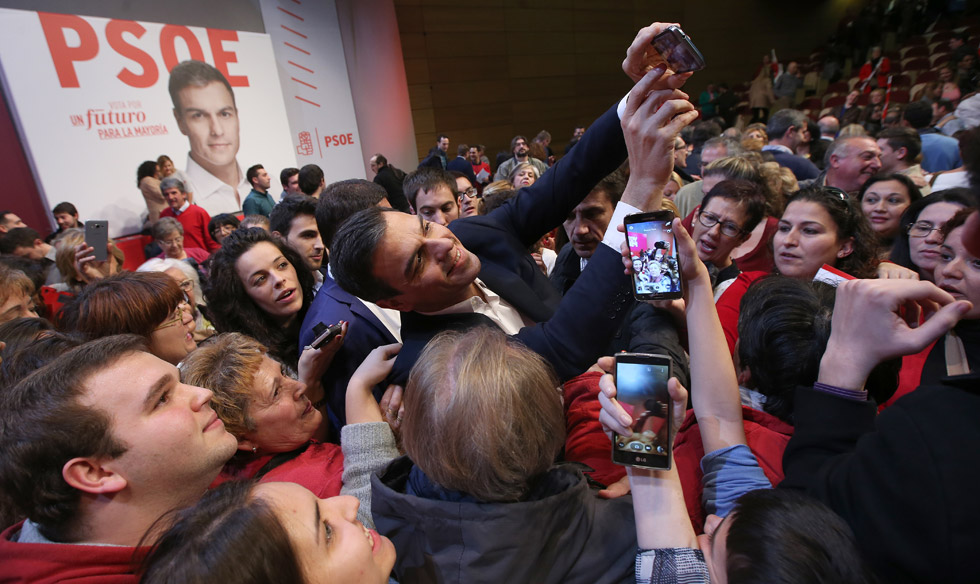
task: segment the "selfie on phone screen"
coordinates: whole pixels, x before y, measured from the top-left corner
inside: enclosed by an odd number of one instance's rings
[[[669,438],[669,398],[667,383],[670,374],[669,365],[664,358],[640,358],[634,359],[618,358],[616,368],[617,399],[621,402],[633,406],[633,420],[630,435],[615,435],[613,443],[613,461],[640,466],[663,467],[667,462],[666,458],[670,449]]]
[[[670,296],[679,297],[681,292],[681,281],[671,222],[671,218],[627,223],[627,236],[634,273],[633,277],[635,294],[641,298],[664,297]]]

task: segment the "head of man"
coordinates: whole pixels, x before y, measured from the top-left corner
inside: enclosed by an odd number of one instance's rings
[[[796,75],[799,71],[799,67],[797,63],[795,62],[791,62],[787,65],[786,72],[792,75]]]
[[[266,193],[271,186],[271,177],[261,164],[257,164],[249,168],[246,173],[246,177],[248,181],[257,192]]]
[[[446,134],[441,134],[437,136],[436,147],[444,153],[448,152],[450,143],[449,142],[449,138]]]
[[[687,145],[682,137],[679,135],[675,138],[674,151],[674,165],[683,168],[687,166],[687,159],[689,154],[687,150]]]
[[[894,126],[882,130],[878,135],[876,142],[881,151],[881,165],[880,172],[888,174],[898,172],[906,169],[913,165],[921,150],[921,139],[916,131],[910,128],[901,126]]]
[[[478,165],[481,161],[479,151],[476,146],[470,146],[467,152],[467,158],[471,165]]]
[[[270,229],[273,235],[281,238],[306,261],[308,268],[312,271],[318,271],[322,265],[325,249],[317,225],[315,216],[317,204],[316,200],[306,195],[288,195],[274,207],[270,215]]]
[[[426,220],[445,226],[459,217],[459,212],[457,183],[452,175],[440,168],[423,167],[406,176],[403,182],[403,189],[411,207],[415,213]]]
[[[949,48],[954,51],[960,48],[966,43],[967,37],[966,33],[960,32],[955,32],[951,37],[948,43]]]
[[[527,157],[529,152],[529,146],[527,140],[524,136],[518,135],[511,139],[511,151],[516,158],[522,159]]]
[[[236,450],[236,439],[228,433],[210,406],[211,391],[181,384],[176,367],[146,352],[143,339],[129,334],[98,339],[69,351],[6,390],[0,398],[0,424],[4,429],[0,439],[5,454],[0,461],[0,485],[18,511],[38,524],[44,537],[59,542],[85,541],[134,546],[149,526],[167,510],[196,501]]]
[[[173,112],[181,133],[188,137],[190,144],[190,158],[210,172],[237,164],[236,159],[239,147],[239,119],[233,91],[228,81],[218,69],[206,63],[191,60],[180,63],[170,72],[169,91],[173,105]]]
[[[11,254],[33,260],[39,260],[45,257],[51,248],[50,244],[44,243],[39,233],[33,229],[28,227],[19,227],[10,230],[0,241],[0,253]]]
[[[298,175],[298,185],[301,192],[307,195],[312,196],[317,195],[324,185],[324,175],[322,169],[318,166],[314,164],[308,164],[301,168]]]
[[[693,238],[696,244],[699,257],[703,262],[712,264],[718,268],[724,268],[731,264],[731,252],[739,245],[745,242],[753,230],[765,216],[766,208],[766,198],[762,188],[758,183],[742,180],[723,180],[706,193],[693,226]]]
[[[861,96],[860,91],[856,90],[853,90],[846,96],[845,101],[845,106],[849,108],[853,107],[857,104],[858,98]]]
[[[387,165],[387,160],[382,154],[378,153],[374,155],[369,159],[370,167],[372,172],[376,174],[385,166]]]
[[[740,151],[733,141],[719,136],[708,140],[703,145],[701,153],[700,170],[703,177],[709,165],[713,162],[722,158],[739,155]]]
[[[578,126],[580,127],[575,127],[573,130],[573,139],[577,141],[578,140],[584,135],[586,128],[585,130],[585,127]]]
[[[835,138],[840,129],[840,122],[835,116],[824,116],[818,120],[818,125],[821,137],[825,137],[831,139]]]
[[[932,104],[933,117],[932,124],[939,122],[944,117],[956,110],[954,105],[950,100],[941,98],[934,101]]]
[[[351,179],[332,183],[325,188],[318,201],[315,211],[315,217],[320,235],[325,246],[330,250],[333,237],[339,227],[351,216],[357,212],[372,207],[383,207],[390,208],[384,188],[377,184],[363,179]]]
[[[0,211],[0,233],[6,233],[13,228],[27,227],[27,225],[23,222],[19,216],[8,210]]]
[[[330,268],[338,284],[349,293],[387,308],[405,311],[434,312],[456,304],[475,294],[474,283],[480,269],[480,260],[465,248],[447,228],[434,222],[393,210],[373,207],[357,212],[339,227],[331,243]]]
[[[479,214],[478,206],[480,199],[480,194],[478,189],[472,184],[467,176],[461,172],[457,171],[448,171],[452,175],[456,182],[458,197],[457,201],[460,210],[459,215],[460,218],[473,216]]]
[[[757,183],[761,182],[759,171],[755,164],[745,157],[739,156],[727,156],[713,161],[707,164],[703,171],[702,188],[703,192],[707,194],[719,183],[725,180],[743,180]]]
[[[174,177],[170,177],[161,181],[160,186],[161,191],[169,207],[175,212],[181,209],[187,201],[187,195],[185,187],[182,181]]]
[[[906,106],[903,113],[903,120],[912,128],[918,130],[926,128],[931,124],[933,115],[932,107],[931,105],[920,101],[911,103]]]
[[[563,225],[569,240],[576,254],[581,258],[590,258],[603,238],[617,204],[622,196],[625,186],[625,181],[617,172],[601,180],[584,200],[573,209],[566,219]]]
[[[284,192],[288,194],[300,194],[298,181],[299,169],[294,167],[281,169],[280,176],[280,182]]]
[[[60,231],[71,228],[81,227],[78,210],[71,202],[61,202],[52,209],[52,213],[58,225]]]
[[[850,193],[859,191],[865,182],[879,171],[881,167],[881,151],[877,143],[869,136],[851,136],[837,139],[833,142],[825,155],[826,185],[835,187]]]
[[[19,318],[37,318],[34,300],[35,286],[30,277],[23,271],[11,268],[4,264],[0,264],[0,324]]]
[[[808,141],[807,118],[802,111],[790,109],[783,109],[772,115],[767,126],[767,132],[770,138],[770,143],[784,146],[795,152],[796,148],[802,143]]]

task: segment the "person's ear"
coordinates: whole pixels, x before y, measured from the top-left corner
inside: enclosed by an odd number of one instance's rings
[[[36,238],[38,239],[35,239],[32,246],[35,248],[36,248],[43,244],[44,243],[42,239]]]
[[[92,457],[77,457],[70,460],[63,466],[62,473],[63,479],[72,487],[83,492],[93,494],[111,494],[121,491],[127,486],[128,482],[124,477],[105,465],[102,460]]]
[[[411,311],[413,307],[402,299],[400,295],[389,298],[380,300],[375,303],[380,307],[406,312]]]
[[[244,437],[238,438],[238,450],[246,452],[253,452],[253,453],[257,451],[257,446],[251,439]]]
[[[900,160],[905,160],[908,155],[908,149],[905,147],[900,147],[896,152],[897,155]]]
[[[852,254],[854,250],[854,237],[849,237],[842,243],[840,248],[837,254],[838,259],[844,258]]]

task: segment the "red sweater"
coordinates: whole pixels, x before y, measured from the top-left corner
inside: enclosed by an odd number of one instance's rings
[[[281,464],[265,474],[258,482],[289,482],[298,484],[310,490],[320,499],[339,495],[343,485],[342,478],[344,467],[341,447],[335,444],[313,442],[298,456]],[[255,457],[243,465],[228,464],[212,484],[213,488],[229,480],[253,478],[258,472],[274,455],[270,454]]]
[[[756,271],[752,272],[744,272],[729,286],[716,303],[717,312],[731,353],[734,354],[734,349],[738,336],[738,320],[740,312],[740,302],[748,288],[753,282],[766,275],[766,272]]]
[[[566,410],[566,427],[565,460],[581,462],[596,470],[588,474],[595,480],[605,485],[613,484],[625,475],[625,467],[612,461],[612,446],[610,438],[604,433],[598,419],[601,408],[598,399],[598,382],[601,374],[597,372],[587,372],[567,381],[564,385],[564,403]]]
[[[20,532],[23,521],[6,529],[0,536],[0,584],[17,583],[45,584],[59,582],[66,582],[74,584],[136,584],[138,580],[134,573],[145,552],[143,548],[76,544],[36,543],[19,543],[10,541],[14,534]]]
[[[200,248],[210,251],[214,251],[220,247],[211,237],[208,231],[208,225],[211,219],[206,210],[192,203],[185,211],[178,215],[169,207],[161,211],[161,217],[171,217],[176,218],[184,228],[184,248]]]
[[[685,502],[694,528],[697,534],[702,534],[706,516],[702,504],[702,473],[700,463],[705,454],[703,444],[694,411],[690,410],[675,439],[673,455],[683,488]],[[775,486],[784,478],[782,463],[783,453],[793,433],[793,426],[767,413],[743,406],[742,411],[744,427],[748,446],[755,456],[770,482]]]

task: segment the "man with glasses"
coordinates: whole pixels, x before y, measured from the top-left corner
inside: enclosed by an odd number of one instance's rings
[[[161,181],[160,188],[169,207],[161,212],[161,217],[173,217],[183,226],[183,236],[186,241],[188,248],[199,248],[212,252],[220,247],[211,237],[207,227],[212,217],[202,208],[189,202],[184,184],[179,179],[170,177]]]
[[[732,258],[732,251],[747,240],[753,229],[765,218],[766,199],[759,185],[743,180],[726,180],[719,183],[707,193],[693,223],[692,237],[695,242],[698,255],[708,268],[716,294],[720,294],[739,275],[740,270]]]
[[[453,171],[449,173],[454,176],[457,185],[459,213],[460,218],[470,217],[479,214],[478,202],[482,198],[482,194],[476,186],[464,174]]]

